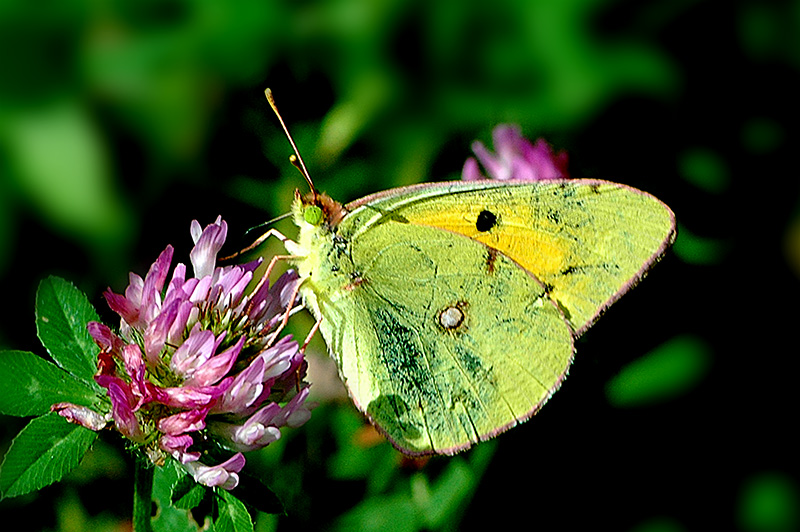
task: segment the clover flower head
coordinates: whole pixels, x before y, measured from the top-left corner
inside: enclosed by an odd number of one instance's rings
[[[522,136],[520,126],[502,124],[495,127],[492,134],[496,154],[492,154],[480,141],[474,141],[472,148],[478,160],[471,157],[465,162],[462,172],[462,180],[469,181],[486,179],[536,181],[568,178],[567,165],[567,153],[563,151],[555,153],[547,142],[541,138],[533,144]],[[488,175],[487,177],[481,172],[480,165],[484,168]]]
[[[90,322],[87,329],[100,348],[96,382],[105,389],[110,403],[109,412],[99,413],[77,405],[61,403],[52,408],[70,421],[98,431],[112,420],[117,430],[141,449],[157,465],[170,456],[179,462],[199,483],[229,489],[236,487],[245,460],[241,452],[258,449],[280,438],[280,427],[302,425],[311,415],[305,403],[309,387],[303,380],[307,366],[296,341],[289,335],[280,336],[281,326],[293,305],[300,279],[295,271],[289,270],[270,286],[264,277],[251,292],[246,291],[261,260],[240,265],[216,266],[217,256],[227,236],[227,224],[220,218],[203,229],[197,221],[191,223],[191,235],[195,244],[189,256],[194,276],[187,276],[187,266],[178,263],[169,274],[174,250],[169,245],[154,262],[144,278],[132,273],[125,294],[104,293],[110,308],[122,317],[118,334],[102,323]],[[209,444],[235,454],[230,459],[214,466],[199,462]]]

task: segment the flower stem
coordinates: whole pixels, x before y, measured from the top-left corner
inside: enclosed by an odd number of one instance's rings
[[[133,532],[151,532],[152,492],[153,488],[154,470],[152,466],[145,461],[137,458],[135,462],[134,485],[133,516]]]

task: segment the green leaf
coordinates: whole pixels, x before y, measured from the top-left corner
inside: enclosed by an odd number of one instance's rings
[[[463,512],[474,493],[497,448],[497,440],[492,440],[475,447],[467,454],[450,459],[441,474],[430,485],[427,478],[421,473],[411,476],[411,491],[413,499],[423,518],[425,529],[436,530],[444,528],[447,523],[457,524]]]
[[[152,522],[153,532],[197,532],[200,528],[194,520],[189,510],[174,507],[171,501],[173,489],[186,474],[173,460],[169,460],[165,466],[156,468],[154,472],[153,493],[153,499],[158,507],[158,511]]]
[[[78,465],[81,459],[97,436],[95,432],[67,422],[57,414],[51,413],[33,419],[14,439],[4,459],[0,473],[0,491],[3,497],[13,497],[34,491],[59,480]]]
[[[89,407],[97,406],[100,402],[96,391],[81,380],[74,377],[50,362],[43,359],[37,355],[28,351],[0,351],[0,413],[18,416],[43,415],[50,411],[50,405],[61,402],[68,402]]]
[[[422,530],[438,530],[457,529],[459,520],[475,491],[497,448],[496,439],[481,444],[463,455],[448,459],[444,469],[436,478],[432,478],[429,468],[411,476],[408,487],[402,483],[395,483],[392,493],[369,495],[355,506],[338,517],[330,529],[334,531],[365,530],[369,531],[390,530],[398,532],[416,532]]]
[[[216,491],[218,506],[218,514],[214,524],[216,532],[253,532],[254,526],[251,517],[244,504],[235,497],[227,490],[219,489]]]
[[[412,493],[419,509],[422,511],[426,525],[432,529],[439,528],[454,516],[464,504],[468,497],[474,490],[477,481],[476,477],[466,461],[459,457],[448,462],[446,468],[433,486],[429,486],[424,475],[419,473],[411,478]]]
[[[336,532],[357,530],[362,531],[378,531],[391,530],[395,532],[416,532],[423,529],[419,516],[418,509],[410,497],[404,493],[394,493],[392,494],[368,497],[351,509],[336,519],[331,529]]]
[[[36,323],[39,338],[54,360],[59,366],[78,378],[90,383],[93,387],[97,387],[93,379],[97,366],[97,347],[86,329],[87,323],[91,321],[99,321],[98,315],[84,294],[67,281],[51,275],[40,283],[36,298]]]
[[[172,488],[171,502],[176,508],[185,509],[191,509],[196,507],[203,500],[208,488],[196,482],[192,477],[186,475],[181,478],[178,481]]]

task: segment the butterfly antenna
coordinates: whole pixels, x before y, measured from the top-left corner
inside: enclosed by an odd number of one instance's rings
[[[274,218],[268,221],[259,224],[246,230],[245,235],[249,234],[255,230],[262,229],[287,218],[291,217],[293,213],[288,212]]]
[[[306,180],[310,187],[311,191],[314,196],[317,194],[314,186],[304,162],[294,141],[276,105],[271,89],[267,88],[265,92],[266,97],[273,111],[277,117],[295,153],[290,158],[290,162],[299,170]]]

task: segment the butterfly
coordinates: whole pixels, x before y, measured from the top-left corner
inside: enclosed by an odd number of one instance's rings
[[[303,195],[296,191],[292,212],[300,233],[297,241],[283,241],[302,280],[299,291],[304,304],[318,320],[319,328],[355,405],[401,451],[409,455],[454,454],[531,418],[561,385],[574,358],[574,341],[615,301],[645,274],[675,239],[675,220],[672,211],[654,196],[624,185],[599,180],[485,181],[430,183],[384,191],[344,205],[315,190],[287,130],[296,155],[293,160],[309,182],[312,192]],[[269,91],[267,97],[286,130]]]

